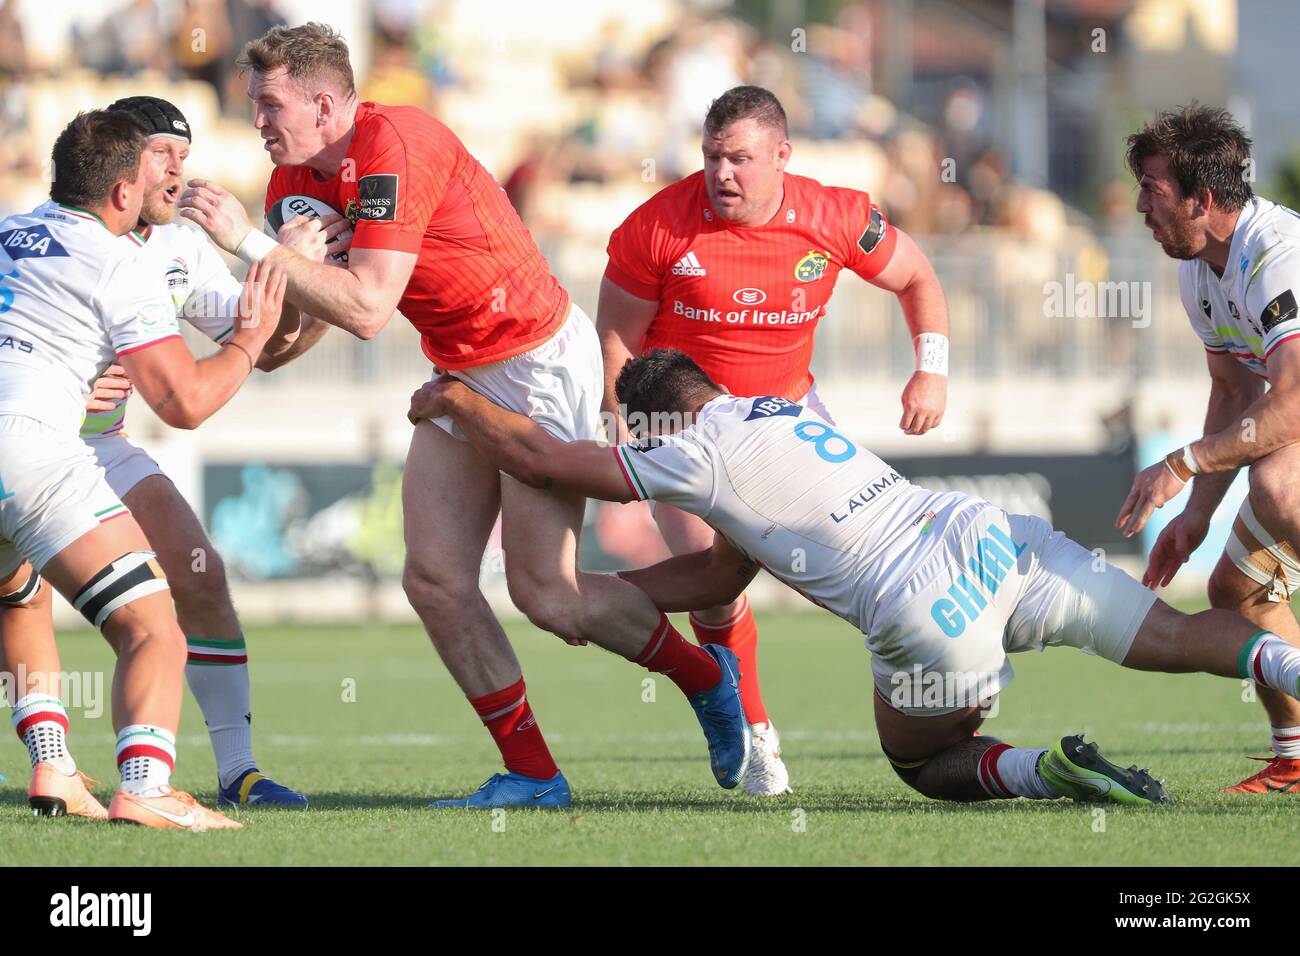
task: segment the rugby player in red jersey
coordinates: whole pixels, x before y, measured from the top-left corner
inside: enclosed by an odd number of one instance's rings
[[[922,435],[941,422],[946,403],[948,315],[942,289],[927,259],[911,238],[888,222],[866,192],[834,187],[784,171],[791,154],[785,112],[774,94],[752,85],[729,90],[712,103],[703,128],[704,169],[664,189],[635,210],[610,237],[608,266],[601,286],[597,325],[604,353],[606,411],[619,412],[612,383],[629,358],[661,346],[684,350],[717,382],[737,396],[774,396],[805,404],[833,424],[815,389],[810,369],[815,332],[840,271],[846,268],[898,298],[916,347],[917,368],[902,394],[901,428],[909,435]],[[760,692],[756,660],[757,626],[744,595],[728,604],[692,613],[690,620],[701,645],[721,643],[737,653],[742,673],[742,701],[753,730],[753,751],[744,786],[753,795],[788,793],[789,776]],[[657,503],[653,515],[673,554],[691,554],[710,546],[714,534],[704,521],[670,505]]]
[[[358,102],[346,45],[328,26],[309,25],[271,30],[243,51],[256,123],[276,167],[267,190],[267,209],[291,194],[312,196],[343,212],[354,225],[346,268],[310,261],[250,227],[239,200],[206,181],[193,180],[179,204],[220,246],[247,259],[282,262],[289,278],[286,299],[308,316],[296,341],[267,347],[283,361],[302,351],[327,323],[370,340],[398,309],[421,333],[424,352],[433,364],[507,408],[527,414],[563,441],[597,438],[603,375],[596,329],[556,280],[502,190],[448,128],[419,109]],[[572,643],[596,643],[674,681],[687,696],[706,734],[714,776],[724,788],[739,784],[748,761],[751,735],[740,704],[735,656],[724,648],[699,648],[681,636],[641,590],[614,577],[579,572],[576,559],[586,497],[576,493],[530,488],[501,474],[470,445],[448,417],[417,425],[404,468],[403,503],[407,554],[403,583],[436,648],[500,749],[508,773],[494,775],[470,797],[437,801],[434,806],[564,806],[572,799],[530,709],[518,660],[478,587],[480,559],[499,510],[510,597],[532,622]],[[296,219],[283,228],[340,228],[341,222]]]

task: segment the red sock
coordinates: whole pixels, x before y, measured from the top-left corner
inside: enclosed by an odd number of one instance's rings
[[[642,652],[631,660],[651,671],[669,677],[688,698],[717,686],[722,677],[721,669],[717,661],[701,648],[688,642],[671,624],[666,615],[661,614],[659,623]]]
[[[740,689],[743,706],[747,720],[752,724],[765,723],[768,719],[759,684],[757,661],[757,626],[747,598],[742,598],[744,607],[728,621],[718,625],[705,624],[699,621],[693,612],[690,616],[690,622],[699,644],[717,643],[727,647],[737,656],[740,672]]]
[[[467,698],[486,726],[499,749],[507,770],[537,779],[551,779],[559,770],[551,755],[526,697],[525,685],[522,678],[513,685],[476,698]]]

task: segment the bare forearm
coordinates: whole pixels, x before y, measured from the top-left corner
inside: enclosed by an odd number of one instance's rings
[[[176,384],[150,405],[164,422],[174,427],[186,429],[195,428],[227,403],[239,389],[251,371],[249,358],[240,347],[255,355],[247,344],[236,339],[224,346],[215,354],[195,362],[193,373],[182,382]]]
[[[526,418],[507,411],[468,389],[459,389],[447,397],[447,411],[465,433],[474,447],[496,467],[525,484],[535,487],[550,487],[552,482],[539,466],[545,459],[549,445],[557,441]]]
[[[1193,453],[1202,472],[1212,474],[1224,473],[1230,477],[1237,469],[1269,454],[1277,449],[1300,441],[1300,403],[1295,395],[1280,391],[1276,388],[1255,399],[1238,417],[1234,416],[1228,422],[1193,445]]]
[[[331,326],[310,315],[301,314],[297,336],[287,346],[275,351],[265,349],[257,362],[256,367],[260,370],[268,372],[279,368],[296,359],[315,345],[326,333]]]
[[[288,280],[287,300],[301,311],[363,339],[372,338],[387,320],[388,316],[379,317],[375,304],[367,294],[363,282],[349,270],[312,261],[282,245],[267,258],[284,264]]]
[[[651,566],[619,572],[619,576],[635,585],[647,594],[659,609],[666,612],[691,611],[727,604],[734,600],[744,588],[746,581],[739,572],[732,574],[715,562],[711,551],[705,550],[696,553],[670,558]]]
[[[1213,435],[1240,422],[1242,416],[1256,395],[1251,393],[1229,390],[1216,383],[1212,387],[1207,407],[1202,436]],[[1216,473],[1202,473],[1193,479],[1191,491],[1185,510],[1207,514],[1212,514],[1224,497],[1236,474],[1236,468],[1228,471]]]
[[[927,262],[925,266],[897,296],[912,337],[928,332],[949,335],[949,320],[945,296],[937,276]]]

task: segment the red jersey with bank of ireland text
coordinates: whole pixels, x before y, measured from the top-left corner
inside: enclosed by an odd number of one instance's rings
[[[501,188],[446,126],[418,108],[363,102],[357,110],[353,137],[339,172],[325,180],[306,166],[277,166],[267,187],[266,208],[288,195],[308,195],[330,204],[354,223],[353,249],[386,249],[415,254],[419,258],[397,308],[421,334],[424,353],[442,368],[459,369],[500,361],[529,350],[550,338],[565,321],[570,301]]]
[[[869,281],[889,263],[896,244],[896,232],[864,191],[824,186],[815,180],[785,173],[783,203],[769,223],[752,227],[733,227],[712,212],[702,171],[660,191],[635,210],[609,238],[606,278],[633,296],[660,303],[640,349],[671,347],[686,351],[719,384],[739,396],[773,395],[799,401],[811,386],[814,334],[840,271],[846,267]]]

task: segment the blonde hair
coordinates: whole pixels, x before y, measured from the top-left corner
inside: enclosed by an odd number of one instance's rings
[[[244,72],[250,69],[263,74],[286,67],[288,77],[313,95],[316,91],[309,88],[312,81],[335,80],[348,97],[356,96],[355,83],[347,46],[341,35],[327,25],[310,21],[305,25],[294,27],[275,26],[261,37],[248,43],[236,61]]]

